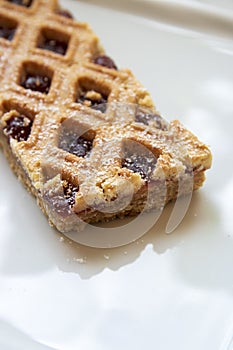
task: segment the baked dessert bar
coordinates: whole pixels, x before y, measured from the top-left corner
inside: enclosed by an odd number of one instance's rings
[[[62,232],[82,229],[86,223],[93,223],[140,213],[144,210],[159,209],[169,201],[199,188],[204,183],[205,171],[211,167],[211,151],[178,121],[166,122],[157,111],[149,94],[128,69],[118,69],[113,60],[106,56],[96,36],[87,24],[75,21],[69,12],[60,8],[56,0],[0,0],[0,143],[11,166],[19,178],[34,195],[52,225]]]

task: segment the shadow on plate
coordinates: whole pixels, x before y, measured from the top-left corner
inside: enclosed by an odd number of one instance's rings
[[[217,287],[233,290],[232,279],[226,274],[233,262],[233,240],[221,231],[218,214],[214,204],[208,200],[202,192],[195,192],[190,207],[185,217],[179,227],[172,234],[166,234],[165,229],[174,204],[169,204],[164,211],[159,220],[149,232],[137,241],[126,246],[110,250],[106,249],[101,250],[80,246],[74,243],[64,241],[65,246],[71,245],[66,251],[69,263],[59,264],[59,269],[65,272],[75,272],[79,274],[81,278],[87,279],[99,273],[106,268],[115,271],[126,265],[131,264],[138,259],[148,245],[152,246],[155,254],[164,254],[169,250],[173,250],[172,258],[174,262],[174,268],[184,280],[194,285],[208,288]]]
[[[171,235],[164,232],[174,204],[168,205],[153,228],[139,240],[123,247],[111,249],[99,249],[82,246],[60,235],[53,229],[48,229],[48,223],[39,210],[35,210],[37,217],[32,219],[39,223],[39,229],[35,229],[30,232],[20,232],[21,239],[16,242],[9,238],[8,251],[5,256],[4,263],[0,269],[2,274],[34,274],[55,268],[67,273],[77,273],[81,279],[89,279],[107,269],[116,271],[125,266],[134,263],[142,254],[146,247],[151,246],[155,254],[160,255],[172,249],[172,258],[174,271],[178,272],[183,279],[189,283],[206,288],[225,288],[232,291],[232,280],[227,272],[233,264],[233,240],[221,231],[217,209],[205,196],[204,192],[195,192],[188,212],[180,225]]]

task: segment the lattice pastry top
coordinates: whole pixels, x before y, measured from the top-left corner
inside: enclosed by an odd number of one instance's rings
[[[61,9],[56,0],[18,0],[12,1],[0,0],[0,109],[1,113],[0,126],[0,141],[7,156],[16,173],[36,196],[40,205],[51,221],[60,231],[79,230],[82,222],[95,222],[138,213],[144,209],[159,208],[166,202],[201,186],[204,180],[204,171],[211,166],[211,154],[208,148],[177,121],[169,123],[164,120],[156,109],[149,94],[128,69],[118,69],[113,61],[105,55],[97,37],[87,24],[74,21],[69,13]],[[179,178],[184,182],[183,190],[178,192]],[[166,184],[166,193],[161,191],[162,184]],[[148,201],[148,190],[153,194]],[[186,185],[192,180],[193,186]]]

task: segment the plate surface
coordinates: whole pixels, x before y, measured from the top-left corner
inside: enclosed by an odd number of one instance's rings
[[[155,20],[73,1],[63,1],[63,5],[73,11],[78,19],[89,22],[101,39],[108,53],[115,59],[119,66],[131,67],[137,77],[151,92],[160,111],[169,120],[178,118],[202,140],[211,146],[213,154],[213,168],[208,172],[206,184],[199,192],[194,194],[188,213],[179,227],[170,236],[164,233],[171,209],[168,205],[159,222],[143,238],[127,246],[110,250],[87,248],[64,239],[51,228],[33,199],[18,182],[0,152],[0,350],[35,350],[39,349],[76,350],[122,349],[195,350],[232,350],[233,320],[233,231],[232,227],[233,195],[232,131],[233,127],[233,42],[227,34],[228,26],[212,34],[211,19],[208,34],[187,29],[182,25],[161,24]],[[177,4],[177,14],[179,19],[179,8]]]

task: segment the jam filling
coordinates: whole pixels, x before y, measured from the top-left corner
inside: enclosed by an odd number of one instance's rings
[[[73,207],[75,203],[75,199],[77,192],[78,194],[79,188],[80,187],[75,186],[70,183],[66,181],[64,181],[63,184],[63,189],[65,198],[68,203],[70,207]]]
[[[56,15],[57,14],[64,17],[71,19],[72,19],[74,18],[72,14],[72,13],[65,9],[60,9],[56,11]]]
[[[88,107],[93,108],[91,109],[97,110],[103,113],[105,113],[107,108],[108,97],[107,96],[95,91],[81,91],[81,92],[78,96],[76,102]]]
[[[59,147],[65,151],[75,155],[75,156],[84,158],[88,156],[90,153],[92,149],[93,145],[93,139],[89,139],[84,136],[79,136],[79,137],[74,133],[68,133],[63,136],[61,141]]]
[[[16,30],[15,28],[9,28],[5,26],[0,26],[0,37],[5,39],[9,41],[12,41],[13,38]]]
[[[122,167],[131,170],[132,172],[140,174],[140,175],[144,180],[149,181],[152,174],[155,168],[157,162],[157,158],[151,154],[143,155],[132,153],[129,151],[127,151],[124,156],[124,157],[122,161]]]
[[[44,94],[48,94],[49,90],[50,90],[51,80],[48,76],[36,75],[28,74],[22,84],[22,85],[25,89],[29,89],[35,91],[37,91]]]
[[[18,5],[26,7],[30,7],[32,4],[33,0],[7,0],[8,2]]]
[[[65,55],[67,50],[68,44],[62,41],[57,40],[53,39],[49,39],[47,37],[39,47],[40,48],[46,50],[51,51],[60,55]]]
[[[151,121],[152,122],[155,123],[157,128],[162,130],[166,130],[167,128],[166,123],[160,115],[155,113],[151,113],[141,110],[138,107],[135,117],[135,121],[141,123],[146,124],[144,125],[149,125]]]
[[[106,67],[110,69],[114,69],[116,70],[118,69],[115,63],[110,57],[103,55],[97,57],[92,61],[96,64],[99,65]]]
[[[29,138],[31,131],[32,125],[32,121],[27,117],[23,115],[13,117],[7,121],[7,125],[4,129],[4,133],[10,138],[12,138],[18,141],[18,142],[25,141]]]

